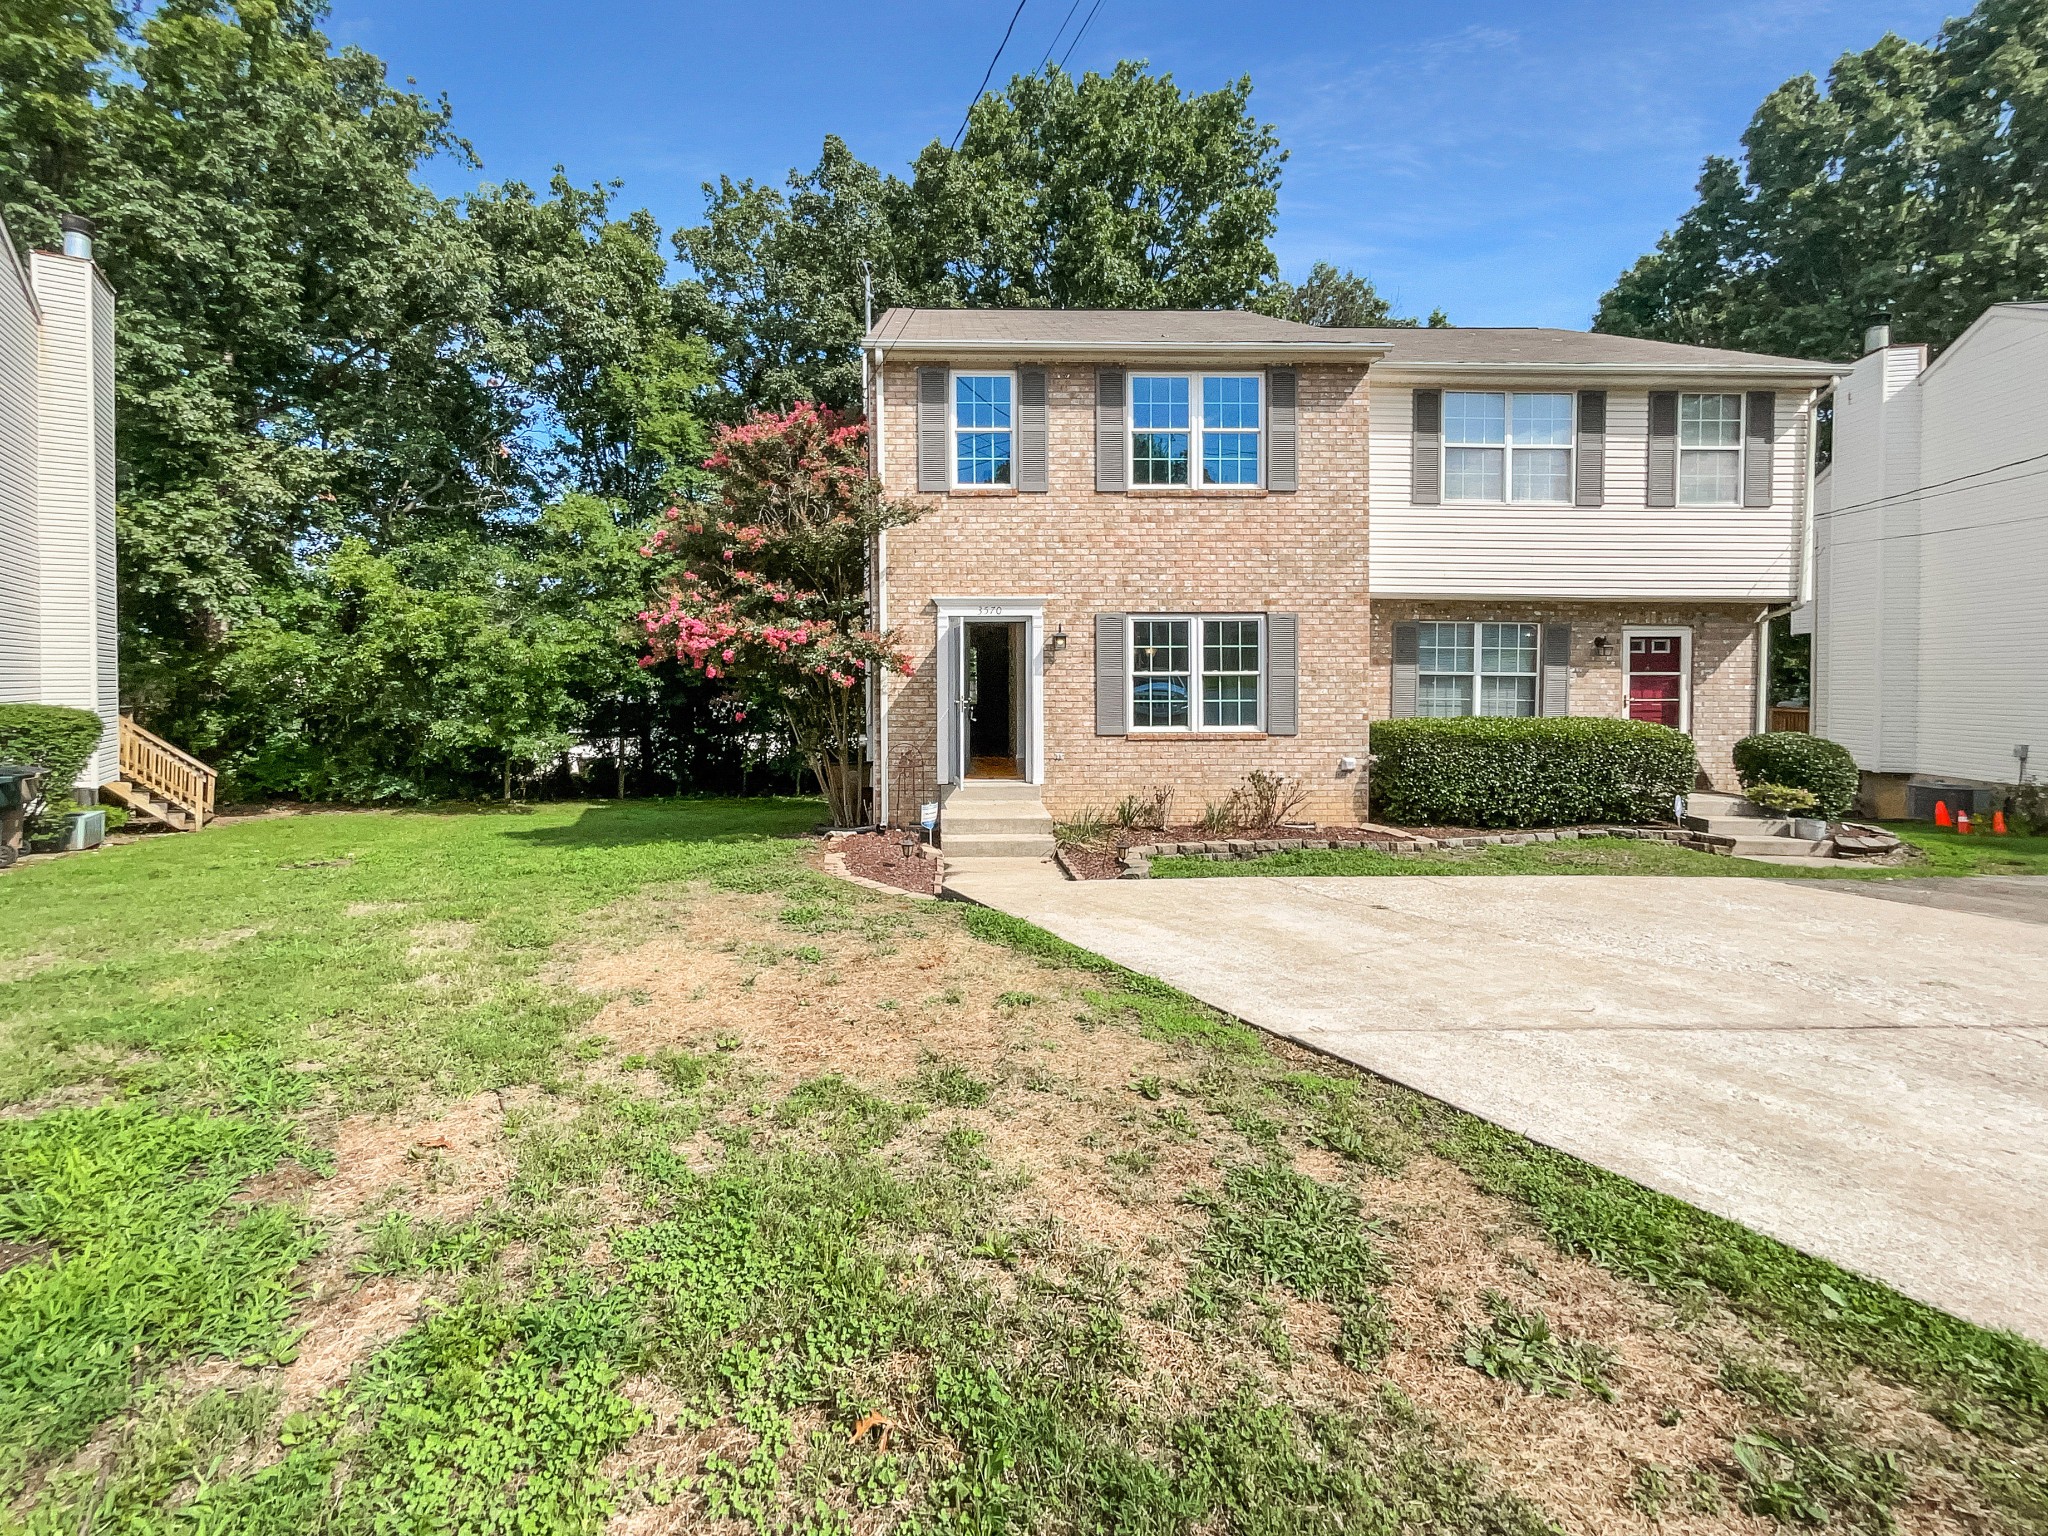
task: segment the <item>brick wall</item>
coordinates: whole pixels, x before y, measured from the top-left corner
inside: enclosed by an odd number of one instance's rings
[[[1691,629],[1691,728],[1702,769],[1714,788],[1734,790],[1733,743],[1754,731],[1757,662],[1756,625],[1761,605],[1701,605],[1662,603],[1574,603],[1506,599],[1488,602],[1382,599],[1373,604],[1369,706],[1372,718],[1385,718],[1389,710],[1393,625],[1409,621],[1559,623],[1572,625],[1571,714],[1622,718],[1624,711],[1624,626],[1686,627]],[[1609,641],[1604,656],[1595,653],[1594,640],[1603,636]]]
[[[1339,774],[1338,757],[1364,754],[1367,732],[1367,393],[1363,368],[1303,365],[1299,374],[1300,488],[1295,492],[1157,490],[1104,495],[1095,491],[1095,364],[1048,364],[1049,493],[1028,495],[1002,490],[920,496],[916,492],[916,368],[890,364],[884,375],[883,468],[889,494],[924,503],[927,515],[885,540],[886,619],[916,663],[913,676],[885,680],[889,762],[914,754],[927,784],[936,773],[936,596],[1043,596],[1046,632],[1064,624],[1070,644],[1045,662],[1045,803],[1057,818],[1162,784],[1175,786],[1177,813],[1191,815],[1256,768],[1298,777],[1312,795],[1304,814],[1331,823],[1364,817],[1364,774]],[[1292,613],[1299,616],[1299,735],[1292,737],[1184,734],[1105,737],[1094,734],[1094,616],[1098,613]]]

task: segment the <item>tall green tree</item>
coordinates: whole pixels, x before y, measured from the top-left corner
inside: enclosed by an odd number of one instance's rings
[[[876,312],[893,304],[1060,307],[1206,308],[1244,305],[1278,276],[1271,248],[1283,154],[1273,130],[1250,113],[1248,78],[1207,93],[1182,92],[1169,76],[1127,61],[1107,75],[1070,76],[1052,65],[976,102],[957,150],[934,141],[918,156],[908,179],[882,174],[829,137],[813,171],[791,173],[784,191],[745,181],[706,185],[707,221],[675,234],[676,251],[693,272],[679,297],[689,321],[713,339],[730,415],[810,398],[843,410],[859,402],[858,343],[868,282]]]
[[[1888,35],[1866,51],[1844,54],[1831,69],[1825,90],[1809,75],[1789,81],[1766,98],[1743,135],[1743,159],[1709,158],[1698,184],[1697,204],[1602,299],[1594,327],[1610,332],[1803,356],[1851,358],[1872,312],[1888,311],[1901,338],[1941,345],[1953,339],[1993,302],[2048,296],[2048,4],[2043,0],[1982,0],[1969,15],[1950,20],[1926,46]]]
[[[1442,309],[1434,309],[1425,321],[1395,314],[1391,303],[1380,295],[1370,279],[1327,262],[1316,262],[1300,285],[1278,278],[1261,293],[1254,306],[1269,316],[1322,327],[1409,328],[1424,324],[1442,328],[1450,323]]]

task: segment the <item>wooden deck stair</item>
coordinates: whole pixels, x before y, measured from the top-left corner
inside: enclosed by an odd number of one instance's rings
[[[102,794],[141,815],[178,831],[197,831],[213,816],[217,771],[123,716],[119,720],[119,777],[101,786]]]

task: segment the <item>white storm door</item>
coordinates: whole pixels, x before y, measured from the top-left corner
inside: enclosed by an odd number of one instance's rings
[[[942,633],[938,685],[938,704],[940,783],[953,784],[964,782],[968,739],[969,684],[966,644],[966,623],[957,616],[948,619]]]

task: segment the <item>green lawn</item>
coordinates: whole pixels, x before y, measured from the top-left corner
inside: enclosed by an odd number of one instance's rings
[[[1902,865],[1872,868],[1846,863],[1835,869],[1785,867],[1703,853],[1650,841],[1619,838],[1588,838],[1571,842],[1433,851],[1402,858],[1367,850],[1323,850],[1280,853],[1253,859],[1220,861],[1175,857],[1154,861],[1154,878],[1208,878],[1272,875],[1679,875],[1743,878],[1882,880],[1931,876],[2006,875],[2048,875],[2048,836],[1962,836],[1921,823],[1885,823],[1924,856]]]
[[[1910,1512],[1915,1529],[2016,1535],[2048,1529],[2048,1356],[1371,1077],[1274,1042],[1174,991],[983,908],[902,902],[826,878],[807,863],[807,801],[551,806],[526,811],[324,815],[235,824],[16,870],[0,880],[0,1531],[181,1533],[596,1532],[617,1512],[652,1530],[1545,1535],[1586,1520],[1752,1536],[1761,1515],[1879,1536]]]

